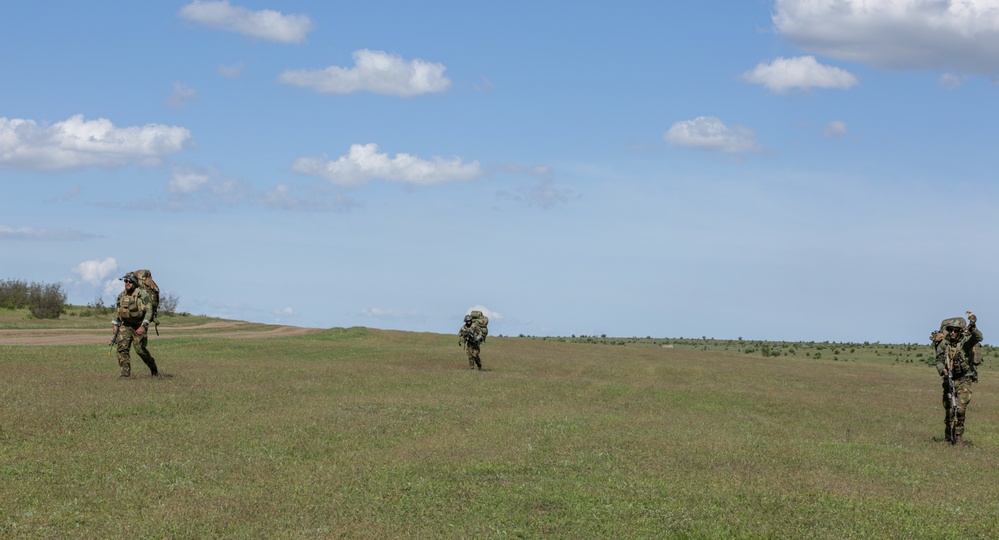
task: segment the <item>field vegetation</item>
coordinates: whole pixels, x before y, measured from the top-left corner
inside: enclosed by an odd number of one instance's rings
[[[928,364],[929,345],[790,343],[678,338],[490,337],[482,349],[485,372],[470,371],[456,336],[338,327],[306,336],[232,340],[223,331],[149,341],[165,378],[152,379],[137,362],[138,377],[122,381],[105,345],[0,345],[0,538],[991,538],[999,527],[999,486],[990,476],[999,464],[999,384],[990,347],[968,415],[967,447],[952,447],[944,442],[940,379]],[[73,315],[74,308],[54,321],[29,319],[25,311],[0,309],[0,330],[61,324],[63,328],[107,328],[106,317]],[[180,315],[164,318],[163,328],[211,321]]]
[[[66,295],[60,284],[45,284],[33,282],[29,283],[23,280],[17,280],[6,279],[0,281],[0,308],[9,309],[27,308],[34,319],[55,319],[65,312],[64,306],[66,301]]]

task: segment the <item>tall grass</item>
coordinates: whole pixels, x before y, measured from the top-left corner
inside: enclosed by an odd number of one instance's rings
[[[294,338],[237,340],[210,337],[151,340],[150,348],[169,379],[152,380],[136,362],[137,380],[117,381],[117,366],[102,347],[0,347],[0,535],[16,538],[672,538],[987,538],[999,527],[999,489],[990,474],[997,466],[997,380],[992,372],[983,373],[968,414],[967,448],[944,444],[939,377],[927,365],[756,357],[734,352],[608,346],[493,337],[483,347],[484,372],[470,371],[456,337],[352,328]]]

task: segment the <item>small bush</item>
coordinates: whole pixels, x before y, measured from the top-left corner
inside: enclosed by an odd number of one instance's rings
[[[27,282],[19,280],[5,280],[0,282],[0,307],[8,309],[17,309],[29,306],[30,289],[31,287]]]
[[[168,292],[161,296],[157,310],[161,314],[169,316],[177,315],[177,309],[179,302],[179,296],[169,292]]]
[[[32,316],[39,319],[57,319],[65,310],[66,294],[62,289],[61,284],[52,284],[46,285],[32,284],[29,296],[29,309]]]

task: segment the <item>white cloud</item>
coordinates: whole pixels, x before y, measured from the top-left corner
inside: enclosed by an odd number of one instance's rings
[[[694,119],[675,123],[663,136],[664,140],[671,145],[686,147],[693,147],[716,151],[733,153],[755,151],[759,149],[755,142],[755,134],[747,128],[740,126],[727,127],[719,118],[702,116]]]
[[[124,283],[119,276],[118,278],[111,279],[106,281],[103,286],[103,296],[108,296],[113,298],[117,297],[118,294],[124,290]]]
[[[815,87],[820,88],[838,88],[847,89],[858,83],[857,77],[845,70],[820,64],[812,55],[793,58],[778,58],[769,63],[760,63],[752,70],[743,74],[743,79],[748,82],[756,84],[761,84],[776,92],[781,93],[793,88],[808,89]]]
[[[164,201],[167,208],[173,210],[186,210],[190,209],[213,210],[220,206],[234,206],[245,202],[253,198],[253,189],[247,182],[237,179],[218,178],[222,175],[215,169],[190,166],[177,166],[172,172],[171,177],[166,186],[166,192],[167,196]]]
[[[503,315],[500,313],[489,309],[482,305],[476,305],[466,310],[466,315],[470,314],[473,311],[481,311],[485,316],[489,318],[491,322],[497,321],[503,319]]]
[[[175,169],[170,179],[167,184],[167,192],[173,194],[190,194],[198,191],[208,184],[210,177],[208,174],[202,172],[182,169]]]
[[[176,81],[173,86],[173,92],[167,97],[166,102],[167,105],[172,108],[178,109],[186,107],[189,103],[197,99],[198,95],[194,89],[179,81]]]
[[[40,125],[33,120],[0,118],[0,166],[37,170],[61,170],[82,168],[92,166],[112,168],[131,163],[147,166],[158,166],[166,156],[180,151],[191,142],[191,133],[185,128],[152,124],[140,127],[117,128],[107,119],[87,121],[79,114],[68,119],[48,126]]]
[[[447,160],[437,157],[430,160],[425,160],[409,154],[399,153],[394,157],[378,152],[378,146],[372,143],[364,145],[356,144],[352,145],[348,154],[333,161],[304,157],[294,161],[291,168],[295,172],[307,175],[323,177],[339,187],[356,187],[376,179],[399,182],[416,185],[431,185],[475,179],[485,175],[478,161],[465,162],[458,158]]]
[[[273,312],[274,315],[281,316],[296,316],[297,314],[293,308],[289,306],[281,309],[275,309]]]
[[[842,60],[854,61],[888,69],[942,69],[968,73],[999,75],[999,0],[776,0],[772,18],[776,30],[792,43],[808,51]]]
[[[330,94],[347,94],[362,91],[369,91],[374,93],[406,97],[429,93],[442,92],[450,86],[450,80],[443,75],[446,68],[443,64],[427,62],[419,59],[407,61],[399,56],[380,51],[373,51],[365,49],[353,52],[355,68],[329,67],[323,70],[287,70],[278,77],[279,82],[313,89],[319,93]]]
[[[252,11],[245,8],[231,6],[228,0],[214,1],[204,1],[197,0],[182,7],[178,13],[180,17],[206,26],[239,33],[247,36],[276,42],[295,43],[304,42],[308,33],[314,29],[314,24],[308,16],[295,14],[287,15],[271,10]]]
[[[841,136],[847,134],[847,125],[844,121],[835,120],[828,123],[823,132],[823,137],[829,138]]]
[[[109,275],[118,270],[118,263],[114,257],[109,257],[103,260],[93,260],[85,261],[79,264],[72,270],[74,274],[78,275],[82,281],[96,286]]]
[[[62,228],[51,229],[27,227],[12,227],[0,225],[0,240],[54,241],[74,241],[83,240],[96,237],[94,235],[75,230]]]

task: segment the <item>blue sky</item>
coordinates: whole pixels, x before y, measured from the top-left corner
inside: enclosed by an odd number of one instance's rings
[[[941,319],[976,310],[987,338],[999,287],[994,239],[999,231],[994,142],[999,92],[999,1],[854,0],[539,2],[262,1],[60,2],[44,1],[6,5],[0,48],[0,278],[63,284],[73,304],[115,298],[125,271],[148,267],[163,289],[179,296],[181,311],[254,321],[317,327],[353,326],[452,333],[470,308],[489,313],[493,334],[691,337],[837,341],[923,342]]]

